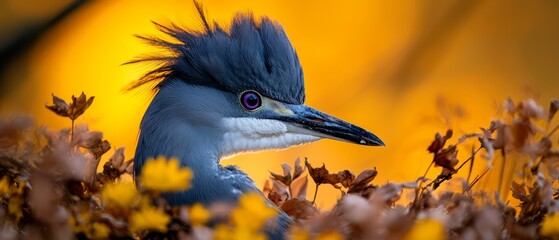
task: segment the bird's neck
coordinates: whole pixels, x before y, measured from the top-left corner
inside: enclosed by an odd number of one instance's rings
[[[171,204],[191,204],[197,202],[209,203],[216,202],[236,202],[240,194],[256,187],[245,174],[238,170],[230,167],[224,168],[219,165],[220,153],[218,147],[222,137],[218,131],[213,130],[214,126],[195,123],[185,120],[185,116],[178,116],[176,110],[169,107],[165,100],[155,97],[143,118],[135,158],[135,172],[141,174],[141,169],[148,158],[153,158],[161,156],[178,159],[182,166],[190,168],[194,174],[190,190],[166,196]]]

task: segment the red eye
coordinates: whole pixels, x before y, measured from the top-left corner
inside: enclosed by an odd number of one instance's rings
[[[262,100],[260,94],[254,91],[249,90],[242,93],[240,97],[240,101],[243,107],[248,110],[251,111],[255,110],[261,106],[262,104]]]

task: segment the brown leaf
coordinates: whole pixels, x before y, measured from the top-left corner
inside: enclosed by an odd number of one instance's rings
[[[124,157],[124,152],[125,148],[123,147],[119,147],[121,148],[116,149],[114,154],[109,158],[108,162],[112,162],[110,163],[116,168],[120,168],[123,164],[125,156]]]
[[[78,98],[72,96],[72,103],[70,104],[69,117],[70,119],[74,120],[76,119],[84,113],[91,105],[94,99],[94,97],[90,97],[89,99],[86,99],[86,96],[83,91]]]
[[[306,165],[304,169],[301,165],[300,162],[300,158],[298,158],[295,160],[294,167],[293,180],[297,179],[304,171],[306,167]]]
[[[271,201],[277,206],[281,206],[283,204],[283,200],[281,196],[277,192],[273,191],[272,191],[268,193],[267,198]]]
[[[306,196],[308,184],[308,178],[306,175],[304,178],[300,178],[293,181],[291,185],[292,197],[293,198],[307,199],[306,198]]]
[[[512,127],[511,126],[512,140],[513,144],[517,149],[521,149],[526,146],[534,136],[536,132],[541,132],[541,130],[536,126],[528,119],[518,119],[518,118],[513,120]]]
[[[367,184],[371,182],[377,176],[378,172],[375,167],[374,169],[372,169],[366,170],[362,172],[357,176],[352,184],[353,186],[358,185]]]
[[[80,116],[90,107],[93,102],[94,97],[87,98],[83,91],[77,99],[74,95],[72,95],[70,104],[52,94],[53,98],[53,105],[46,105],[47,108],[52,111],[56,114],[63,117],[67,117],[73,120],[77,119]]]
[[[512,138],[511,129],[509,125],[505,125],[502,121],[493,121],[495,122],[496,136],[495,140],[491,146],[495,149],[504,150],[506,146],[512,142]]]
[[[349,188],[349,187],[353,182],[355,179],[355,175],[351,172],[349,170],[346,170],[338,172],[338,177],[339,175],[340,182],[345,188]]]
[[[398,184],[390,183],[388,183],[375,190],[371,197],[371,199],[375,199],[375,200],[380,202],[384,202],[389,205],[393,205],[396,201],[400,199],[402,191],[402,186]]]
[[[376,187],[369,184],[376,177],[378,173],[378,172],[375,167],[374,169],[366,170],[360,173],[355,179],[350,186],[348,190],[348,193],[358,193],[366,197],[370,195],[370,194]]]
[[[495,140],[490,138],[486,135],[477,139],[480,141],[482,147],[486,150],[487,154],[487,155],[483,157],[488,160],[489,160],[493,159],[495,148],[493,147],[493,143]]]
[[[521,201],[521,202],[525,202],[529,200],[529,198],[527,195],[525,187],[525,184],[520,184],[514,181],[513,180],[511,188],[512,194],[513,197]]]
[[[517,109],[516,109],[519,116],[524,119],[532,118],[535,119],[540,119],[545,117],[546,115],[545,109],[542,106],[538,105],[536,101],[532,99],[528,99],[518,104]]]
[[[510,114],[514,114],[516,112],[516,108],[515,104],[511,98],[510,97],[505,101],[504,106],[505,110]]]
[[[124,165],[126,166],[126,167],[125,171],[129,174],[132,175],[134,174],[133,170],[134,164],[134,160],[133,158],[131,159],[126,161]]]
[[[82,134],[77,145],[84,148],[92,148],[98,145],[102,141],[103,135],[101,132],[95,131],[89,131],[83,134]]]
[[[322,167],[318,168],[313,168],[311,164],[306,160],[305,159],[305,164],[308,170],[309,174],[313,180],[317,185],[319,185],[323,183],[326,183],[326,180],[328,176],[329,172],[325,167],[325,164],[323,163]]]
[[[438,132],[435,136],[435,139],[428,148],[427,150],[431,153],[435,153],[437,152],[445,146],[447,140],[451,138],[453,133],[454,132],[450,129],[446,132],[445,136],[443,136],[439,133]]]
[[[272,181],[272,186],[270,192],[275,192],[281,196],[283,201],[285,201],[290,198],[288,197],[290,196],[289,189],[287,186],[276,180],[273,180],[272,178],[271,183]]]
[[[263,194],[267,196],[271,193],[272,189],[272,184],[271,186],[270,180],[266,179],[264,183],[263,189],[262,190]]]
[[[271,172],[269,173],[271,174],[273,179],[278,181],[282,183],[287,186],[289,186],[291,183],[291,175],[288,171],[287,175],[282,175]],[[288,164],[286,164],[281,165],[284,166]],[[285,167],[284,170],[285,172]]]
[[[54,112],[56,114],[63,117],[67,117],[69,116],[68,114],[69,106],[65,101],[60,98],[59,98],[53,94],[52,93],[53,101],[53,105],[46,105],[45,107],[50,110]]]
[[[302,199],[296,198],[292,198],[284,203],[281,207],[282,210],[291,217],[296,220],[300,219],[304,220],[309,219],[313,216],[315,216],[318,212],[313,206],[313,205],[310,201]]]
[[[447,148],[442,150],[435,154],[434,159],[435,165],[438,166],[451,170],[454,170],[454,166],[458,163],[458,161],[457,157],[458,151],[455,145],[451,145]]]
[[[125,159],[124,152],[125,148],[120,146],[104,165],[103,168],[103,174],[110,178],[110,179],[114,181],[124,173],[128,171],[127,170],[129,166],[129,165],[133,163],[129,161],[124,162],[124,157]]]
[[[103,140],[91,148],[87,149],[97,158],[99,158],[108,151],[109,151],[111,147],[110,143],[106,140]]]
[[[324,183],[330,184],[336,188],[339,189],[342,187],[336,184],[340,183],[340,178],[338,174],[336,174],[332,173],[334,174],[329,174],[327,175],[325,180]]]

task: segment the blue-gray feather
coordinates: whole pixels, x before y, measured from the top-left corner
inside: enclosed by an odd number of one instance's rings
[[[229,29],[225,30],[217,24],[211,28],[202,14],[201,17],[206,27],[204,31],[181,28],[175,25],[168,27],[156,24],[160,30],[176,40],[172,42],[153,37],[139,37],[146,40],[151,44],[162,47],[170,51],[170,57],[149,57],[132,62],[152,61],[159,64],[159,68],[150,72],[140,80],[132,85],[132,88],[151,82],[156,82],[157,89],[165,86],[168,79],[180,79],[194,85],[208,86],[231,92],[237,93],[247,90],[255,90],[266,96],[276,100],[294,104],[302,104],[305,99],[303,72],[296,52],[292,46],[282,27],[277,23],[266,17],[256,20],[252,14],[237,14],[234,18]]]

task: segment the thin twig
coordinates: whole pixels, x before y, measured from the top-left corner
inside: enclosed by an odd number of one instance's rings
[[[476,177],[472,182],[472,183],[468,185],[468,187],[462,192],[464,193],[469,192],[478,181],[490,170],[490,168],[486,168],[484,172],[480,175],[476,176]]]
[[[421,186],[423,182],[421,182],[417,187],[415,193],[414,199],[412,205],[413,206],[415,206],[416,201],[417,201],[420,194],[423,194],[423,191],[427,189]],[[424,178],[425,180],[426,176],[433,165],[434,165],[435,161],[433,159],[429,165],[425,172],[423,176],[423,180]]]
[[[554,130],[551,130],[549,134],[546,136],[549,137],[555,133],[555,130],[556,132],[559,128],[559,124],[557,125],[552,129]]]
[[[474,159],[475,155],[484,147],[480,146],[479,148],[474,151],[472,155],[461,164],[456,170],[457,171],[458,171],[468,162]]]
[[[293,194],[291,186],[292,181],[288,186],[289,196],[289,198],[293,198]]]
[[[316,184],[315,190],[312,203],[314,206],[317,195],[318,189],[318,188],[320,185],[321,184]]]
[[[501,150],[502,158],[503,159],[501,167],[499,176],[498,189],[501,190],[503,186],[502,187],[503,182],[504,172],[506,160],[506,154],[504,150]]]

